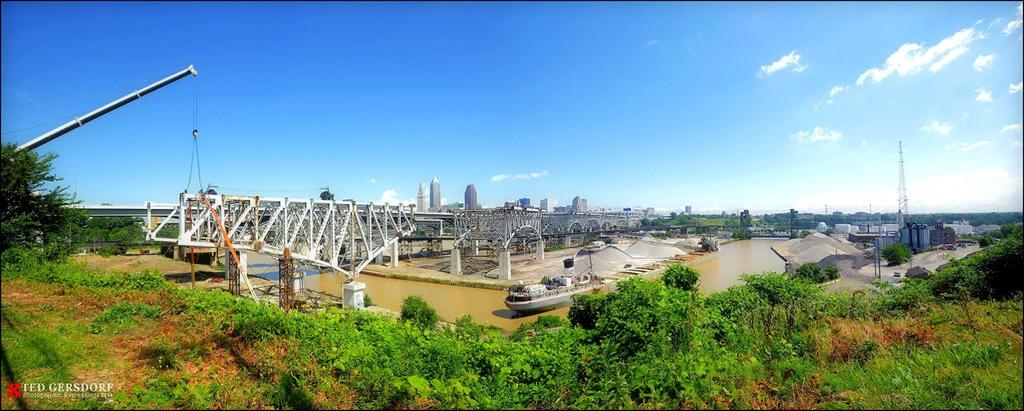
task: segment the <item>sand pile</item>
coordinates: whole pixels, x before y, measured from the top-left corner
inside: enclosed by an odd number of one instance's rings
[[[649,258],[666,259],[685,253],[681,248],[673,244],[668,244],[656,241],[639,241],[622,250],[630,256],[636,258]]]
[[[837,255],[844,255],[863,256],[863,252],[850,243],[836,239],[820,233],[814,233],[806,237],[790,240],[773,245],[774,249],[781,254],[788,260],[800,264],[819,262],[830,256]]]

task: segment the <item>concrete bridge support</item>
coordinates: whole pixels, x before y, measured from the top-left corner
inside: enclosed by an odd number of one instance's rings
[[[397,240],[391,245],[390,256],[390,267],[397,267],[399,258],[399,243]]]
[[[571,246],[571,237],[567,235],[563,239],[565,248],[570,248]]]
[[[479,254],[479,240],[473,240],[473,243],[472,252],[474,256],[478,256]]]
[[[454,275],[462,275],[461,264],[461,252],[459,246],[454,246],[451,252],[450,267],[450,273]]]
[[[501,280],[510,280],[511,276],[510,253],[508,249],[501,248],[496,251],[498,259],[498,267],[497,278]]]
[[[539,260],[543,260],[544,258],[544,243],[543,239],[539,239],[536,246],[537,247],[536,252],[536,259]]]
[[[359,282],[351,282],[343,285],[343,303],[346,308],[355,309],[359,310],[364,308],[364,292],[366,287],[365,283]]]

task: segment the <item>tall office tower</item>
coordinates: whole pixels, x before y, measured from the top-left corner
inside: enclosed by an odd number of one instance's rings
[[[464,209],[478,209],[479,207],[477,196],[477,192],[473,184],[469,184],[466,188],[464,196]]]
[[[687,215],[691,215],[692,213],[692,206],[687,205],[686,207],[685,205],[685,214]]]
[[[587,204],[587,200],[582,198],[579,200],[580,208],[579,212],[584,213],[586,213],[588,209]]]
[[[580,212],[581,199],[580,196],[575,196],[572,201],[571,206],[571,211],[574,212]]]
[[[551,212],[551,210],[549,207],[550,203],[548,198],[545,198],[540,200],[540,207],[543,212]]]
[[[529,207],[530,205],[530,199],[528,198],[520,198],[518,202],[520,206],[525,207]]]
[[[428,211],[427,206],[427,199],[426,188],[425,184],[421,181],[419,185],[417,200],[416,211],[421,212]]]
[[[440,210],[441,204],[441,199],[440,184],[436,176],[432,181],[430,185],[430,202],[429,206],[431,211],[436,211]]]

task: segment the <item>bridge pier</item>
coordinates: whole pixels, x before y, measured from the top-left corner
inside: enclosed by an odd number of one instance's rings
[[[359,282],[351,282],[343,285],[343,303],[346,308],[360,310],[364,308],[364,291],[366,287],[365,283]]]
[[[475,256],[478,256],[479,254],[479,240],[473,240],[472,254]]]
[[[450,267],[450,274],[457,275],[462,275],[461,262],[461,254],[460,249],[457,245],[453,247],[451,252]]]
[[[567,235],[564,238],[563,236],[564,246],[566,248],[570,248],[571,246],[571,237]]]
[[[397,267],[399,258],[399,243],[396,239],[391,246],[390,261],[390,267]]]
[[[541,239],[537,241],[536,258],[538,260],[543,260],[544,258],[544,243],[543,239]]]
[[[510,280],[511,278],[510,254],[509,250],[504,248],[499,248],[496,252],[498,259],[498,274],[497,278],[503,280]]]

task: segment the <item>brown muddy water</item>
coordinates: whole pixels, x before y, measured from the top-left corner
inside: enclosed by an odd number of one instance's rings
[[[447,285],[365,275],[359,275],[358,281],[366,283],[366,293],[375,305],[398,312],[405,298],[414,295],[421,296],[435,309],[443,320],[452,321],[465,314],[471,315],[475,322],[499,327],[505,330],[513,330],[521,324],[535,321],[539,315],[567,316],[568,306],[543,313],[524,316],[519,316],[504,306],[505,291]],[[722,290],[740,282],[739,277],[744,273],[770,271],[783,272],[785,267],[784,261],[770,249],[771,244],[779,240],[744,240],[723,245],[717,253],[709,255],[692,266],[701,272],[701,290],[708,293]],[[316,270],[303,269],[307,274],[304,280],[304,287],[341,297],[344,276],[329,272],[318,274]],[[268,257],[250,255],[250,273],[276,280],[276,264]]]

